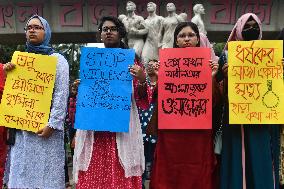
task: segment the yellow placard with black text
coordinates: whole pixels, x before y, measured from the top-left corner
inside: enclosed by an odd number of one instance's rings
[[[229,42],[228,49],[228,82],[229,104],[229,124],[284,124],[284,97],[283,74],[283,67],[282,63],[283,51],[283,42],[279,40],[270,41],[262,40],[258,40],[254,41],[239,41]]]
[[[11,62],[16,65],[15,69],[8,72],[0,106],[0,125],[2,126],[35,132],[47,125],[49,117],[52,97],[53,90],[55,81],[56,71],[57,57],[53,56],[43,55],[24,52],[15,51],[12,58]]]

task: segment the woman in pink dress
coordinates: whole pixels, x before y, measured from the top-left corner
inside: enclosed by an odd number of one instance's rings
[[[138,61],[136,60],[134,65],[129,69],[134,78],[133,83],[135,96],[135,100],[132,100],[132,104],[130,116],[129,133],[100,132],[77,130],[75,142],[75,151],[73,159],[74,164],[73,173],[76,184],[76,188],[83,189],[140,189],[142,186],[142,181],[141,176],[144,171],[145,164],[143,146],[143,142],[139,118],[136,105],[145,109],[149,105],[146,90],[146,80],[144,71]],[[99,26],[99,31],[101,35],[101,39],[106,48],[129,48],[120,40],[125,36],[126,32],[123,23],[114,17],[103,17]]]

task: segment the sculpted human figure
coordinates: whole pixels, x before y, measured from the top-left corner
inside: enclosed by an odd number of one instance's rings
[[[168,3],[166,7],[167,8],[168,16],[163,20],[161,29],[160,34],[160,43],[159,47],[164,48],[172,48],[174,39],[173,38],[174,31],[178,23],[186,21],[186,17],[187,17],[186,13],[179,14],[181,15],[176,14],[176,8],[174,4],[172,3]]]
[[[194,4],[193,11],[195,15],[195,16],[190,20],[198,26],[199,32],[204,34],[205,36],[207,33],[207,31],[205,29],[204,23],[202,19],[202,13],[203,15],[205,14],[205,10],[202,4],[196,4],[195,6]]]
[[[164,18],[162,16],[158,16],[156,13],[156,4],[152,2],[149,2],[147,5],[147,11],[149,14],[146,20],[145,21],[145,25],[148,30],[148,32],[146,40],[143,48],[142,55],[142,59],[144,62],[148,62],[150,60],[158,60],[158,53],[159,33],[160,29],[161,31],[162,23]]]
[[[147,33],[148,31],[146,27],[145,28],[145,23],[143,17],[139,16],[135,14],[136,6],[134,2],[130,1],[128,1],[126,5],[127,16],[120,15],[119,17],[125,26],[126,27],[127,35],[127,43],[130,48],[134,48],[136,53],[140,58],[144,44],[143,36],[144,37]]]

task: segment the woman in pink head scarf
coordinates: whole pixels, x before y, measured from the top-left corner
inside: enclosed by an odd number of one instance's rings
[[[222,142],[223,146],[221,154],[221,189],[274,189],[279,188],[279,126],[275,125],[230,125],[223,128],[223,140]],[[260,40],[262,37],[262,31],[260,19],[255,14],[247,13],[240,17],[234,27],[229,37],[228,41],[241,41]],[[220,58],[219,63],[222,70],[224,81],[224,99],[225,103],[223,125],[228,125],[228,119],[229,115],[228,110],[228,91],[227,72],[228,68],[227,59],[227,54],[228,42],[225,47],[223,55]]]

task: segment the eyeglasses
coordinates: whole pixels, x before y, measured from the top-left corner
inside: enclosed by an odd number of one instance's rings
[[[39,30],[43,30],[45,29],[41,26],[37,25],[29,25],[24,28],[25,31],[29,31],[33,29],[34,30],[38,31]]]
[[[177,37],[180,38],[186,38],[188,36],[190,38],[196,37],[197,35],[196,34],[192,32],[193,33],[187,33],[189,34],[183,33],[178,35]]]
[[[104,27],[102,28],[102,32],[106,32],[104,33],[109,32],[117,32],[118,30],[119,29],[115,26],[111,26],[113,27]]]

